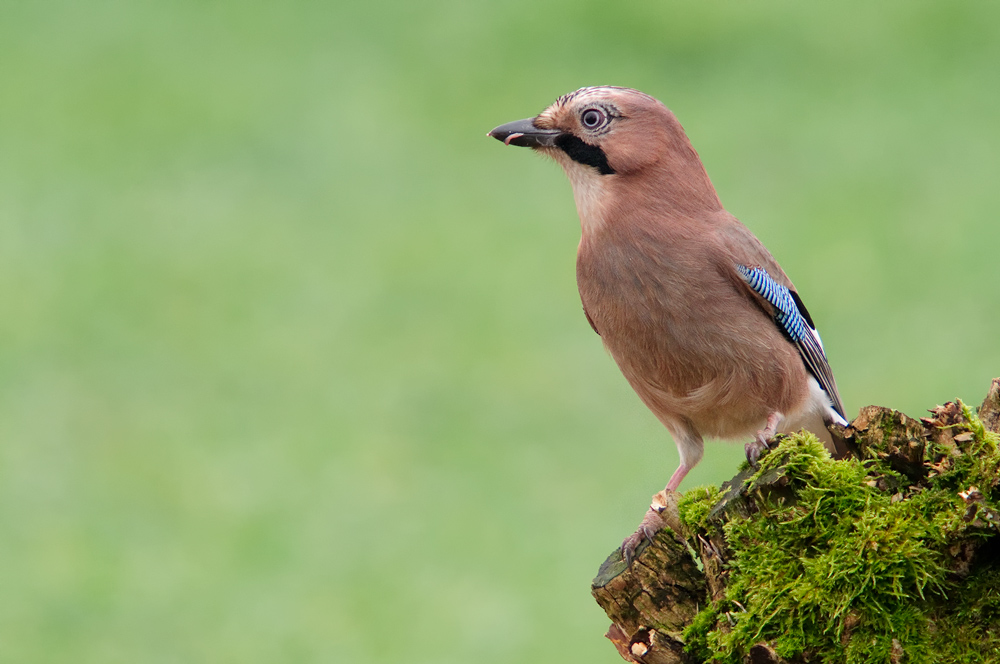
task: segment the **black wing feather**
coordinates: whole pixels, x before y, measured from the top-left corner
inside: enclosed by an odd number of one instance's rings
[[[833,374],[811,317],[796,292],[778,283],[763,268],[737,265],[737,271],[750,288],[774,307],[774,321],[781,331],[796,347],[806,367],[829,397],[835,410],[846,420],[845,410],[837,389]]]

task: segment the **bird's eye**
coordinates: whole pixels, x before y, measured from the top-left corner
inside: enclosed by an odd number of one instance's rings
[[[591,108],[584,111],[581,117],[582,124],[589,129],[593,129],[599,127],[606,121],[606,117],[605,113],[598,109]]]

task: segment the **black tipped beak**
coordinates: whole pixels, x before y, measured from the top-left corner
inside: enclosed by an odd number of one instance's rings
[[[548,130],[535,127],[533,123],[533,117],[501,125],[490,131],[488,135],[501,141],[506,145],[512,145],[524,147],[550,147],[555,146],[555,140],[562,133],[557,130]]]

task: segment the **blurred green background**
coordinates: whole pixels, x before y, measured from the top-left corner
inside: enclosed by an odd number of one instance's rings
[[[1000,367],[1000,222],[1000,6],[995,3],[607,2],[126,2],[3,2],[0,21],[0,660],[14,662],[618,662],[603,634],[608,622],[588,593],[599,563],[630,531],[677,464],[672,442],[625,384],[582,315],[573,277],[578,225],[569,185],[557,165],[484,136],[496,124],[534,115],[559,95],[586,84],[637,86],[665,101],[680,117],[727,206],[762,238],[795,281],[823,334],[849,412],[873,402],[916,414],[956,396],[977,404]],[[727,479],[742,456],[741,445],[712,444],[685,487]]]

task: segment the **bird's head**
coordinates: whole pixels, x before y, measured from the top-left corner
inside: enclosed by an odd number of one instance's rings
[[[588,218],[606,215],[612,207],[644,205],[686,211],[717,209],[722,207],[698,156],[673,113],[655,98],[633,89],[608,86],[582,88],[559,98],[536,117],[504,124],[488,133],[505,144],[532,148],[553,157],[563,167],[571,181],[581,218],[587,226]],[[627,179],[614,186],[607,186],[620,178]]]
[[[677,141],[686,144],[687,140],[675,117],[662,103],[650,96],[636,90],[618,87],[604,86],[582,88],[559,98],[536,117],[505,124],[493,129],[489,135],[509,145],[530,147],[552,156],[567,169],[577,164],[589,166],[599,175],[625,174],[639,170],[655,162]]]

